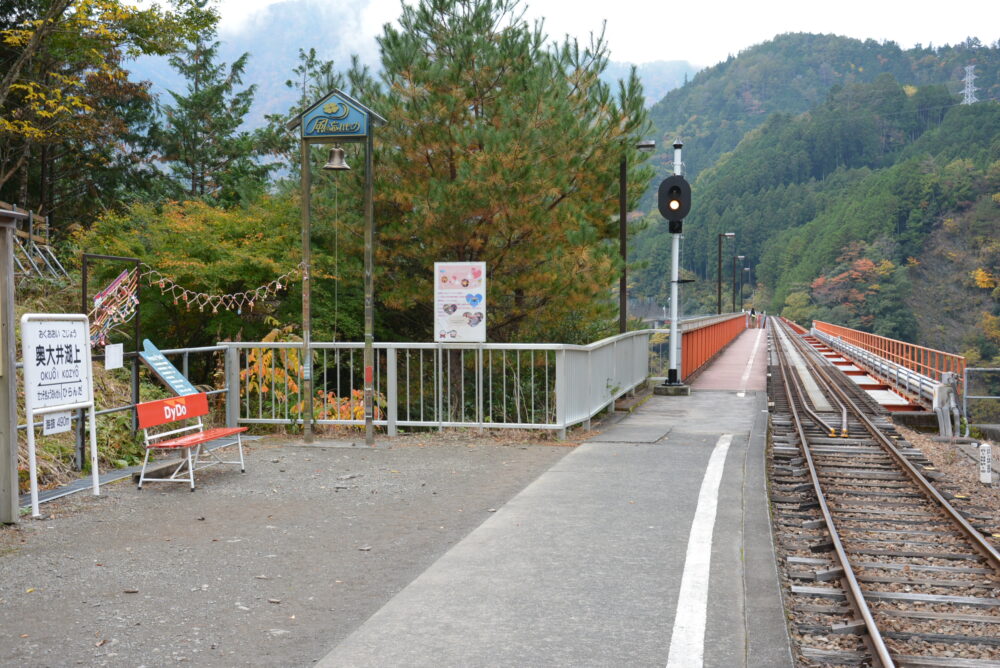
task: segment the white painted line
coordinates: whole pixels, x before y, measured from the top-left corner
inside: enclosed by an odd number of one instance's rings
[[[740,397],[745,397],[746,391],[746,386],[748,382],[751,370],[757,354],[761,337],[765,330],[759,329],[753,345],[752,353],[748,361],[740,382],[741,388],[737,396]]]
[[[695,668],[703,665],[708,591],[712,545],[719,490],[726,457],[733,435],[724,433],[718,440],[711,455],[701,487],[688,544],[667,661],[667,668]]]

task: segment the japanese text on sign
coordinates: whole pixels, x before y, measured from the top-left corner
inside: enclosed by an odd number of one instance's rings
[[[25,387],[30,396],[30,404],[33,410],[92,401],[91,388],[91,361],[89,355],[87,322],[82,320],[27,320],[22,323],[22,342],[24,354]]]

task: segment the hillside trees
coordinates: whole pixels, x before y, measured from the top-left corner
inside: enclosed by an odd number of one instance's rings
[[[432,268],[435,261],[485,261],[490,282],[488,329],[491,340],[590,340],[604,331],[612,303],[610,289],[620,268],[615,245],[618,163],[623,152],[629,156],[631,201],[644,190],[649,177],[633,147],[646,125],[641,86],[633,73],[614,94],[599,78],[607,64],[607,47],[600,36],[584,48],[572,40],[547,48],[541,25],[529,26],[521,18],[520,4],[511,0],[426,0],[413,7],[404,4],[398,29],[388,24],[379,40],[382,49],[385,89],[377,91],[371,79],[355,69],[350,82],[358,97],[389,119],[377,133],[376,180],[376,289],[381,302],[402,331],[427,339],[432,318]],[[343,179],[342,201],[360,202],[360,194],[348,197],[351,180]],[[349,254],[360,258],[357,236],[343,235],[354,248]]]
[[[120,0],[0,0],[0,61],[4,66],[0,89],[0,198],[12,200],[66,222],[77,217],[88,221],[102,208],[115,206],[136,183],[135,174],[148,169],[149,159],[138,140],[142,125],[150,120],[150,101],[146,85],[129,81],[124,63],[139,54],[165,54],[215,20],[215,13],[186,0],[177,0],[171,11],[138,8]]]
[[[214,40],[215,29],[206,29],[169,59],[170,64],[187,80],[186,93],[169,91],[174,103],[162,106],[163,123],[154,130],[153,136],[162,153],[161,159],[168,164],[179,192],[188,198],[210,198],[222,203],[231,203],[248,198],[263,189],[269,167],[259,161],[258,141],[254,133],[239,129],[252,104],[255,85],[238,91],[249,54],[245,53],[228,66],[217,61],[218,42]],[[209,0],[199,0],[202,7]]]
[[[135,203],[123,212],[107,212],[88,230],[79,232],[74,241],[88,252],[138,258],[163,275],[192,292],[222,295],[252,290],[294,270],[300,257],[298,211],[293,199],[264,197],[239,207],[222,208],[203,201],[170,202],[165,204]],[[233,336],[256,341],[272,328],[263,319],[269,315],[286,322],[295,318],[299,308],[295,298],[287,299],[290,285],[283,283],[281,290],[256,301],[252,309],[231,304],[200,304],[164,289],[171,286],[140,280],[143,329],[163,348],[208,345]],[[98,266],[94,281],[111,280],[122,267],[110,264]]]

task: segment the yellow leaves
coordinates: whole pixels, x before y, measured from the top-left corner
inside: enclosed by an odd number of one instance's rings
[[[998,287],[1000,284],[1000,279],[994,275],[982,268],[978,268],[971,272],[971,277],[978,288],[990,289]]]
[[[1000,316],[995,316],[983,311],[979,326],[987,337],[995,342],[1000,342]]]
[[[48,136],[46,132],[28,121],[12,120],[0,117],[0,133],[7,134],[13,134],[30,140],[37,141],[43,140]]]

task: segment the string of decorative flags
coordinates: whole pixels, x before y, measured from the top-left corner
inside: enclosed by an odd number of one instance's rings
[[[272,296],[276,296],[279,291],[287,287],[294,278],[301,275],[303,266],[301,263],[291,270],[264,285],[251,290],[225,294],[210,294],[187,289],[148,265],[141,263],[145,271],[140,275],[147,279],[149,284],[159,287],[161,294],[168,294],[172,296],[175,306],[183,302],[189,311],[195,306],[203,313],[206,307],[212,307],[212,313],[218,313],[218,309],[235,310],[241,316],[244,308],[253,309],[255,303]]]
[[[103,346],[107,344],[109,334],[114,327],[127,323],[135,316],[139,301],[137,292],[139,275],[136,269],[123,271],[103,290],[94,296],[94,309],[89,313],[90,325],[90,338],[93,346]]]
[[[139,304],[138,289],[139,278],[146,279],[149,285],[159,287],[161,294],[171,294],[175,306],[184,303],[188,311],[195,307],[202,313],[206,307],[212,307],[212,313],[218,313],[218,309],[235,310],[241,316],[244,308],[252,310],[256,302],[277,295],[280,290],[287,288],[290,282],[302,274],[303,264],[299,265],[266,284],[251,290],[225,294],[211,294],[187,289],[145,263],[141,263],[142,273],[135,269],[123,271],[103,290],[94,296],[94,308],[89,315],[91,326],[90,336],[93,347],[106,346],[109,335],[114,328],[127,323],[134,318]]]

